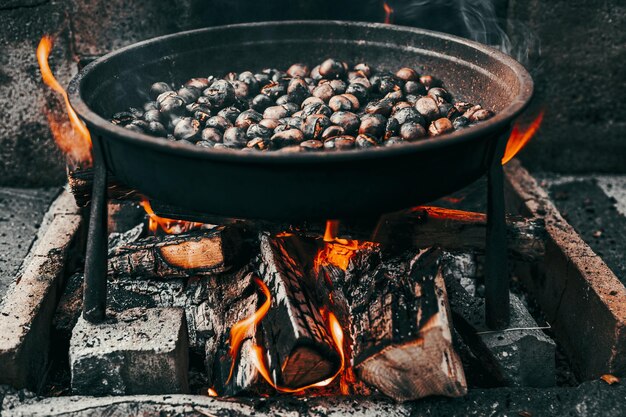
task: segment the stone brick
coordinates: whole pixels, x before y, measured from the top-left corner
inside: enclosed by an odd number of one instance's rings
[[[114,314],[110,312],[108,321],[98,324],[92,324],[80,317],[73,331],[69,350],[73,392],[90,395],[153,394],[184,393],[188,391],[188,342],[184,311],[179,308],[155,308],[151,309],[137,308]]]
[[[49,224],[40,231],[39,240],[28,254],[21,270],[17,275],[0,303],[0,383],[10,384],[20,388],[24,387],[35,388],[39,386],[46,370],[50,341],[50,327],[65,274],[65,268],[70,262],[71,249],[82,224],[82,218],[75,214],[60,214],[51,218]],[[41,223],[49,223],[46,219]],[[42,243],[40,250],[38,243]]]
[[[602,259],[592,250],[563,218],[549,198],[547,194],[517,161],[513,161],[505,167],[505,185],[508,208],[520,213],[545,219],[548,236],[545,260],[534,274],[520,274],[523,282],[540,305],[577,374],[584,379],[594,379],[605,373],[626,374],[626,289]]]
[[[539,329],[537,324],[521,300],[513,294],[510,295],[510,304],[511,320],[507,329],[494,331],[487,328],[484,322],[484,299],[470,295],[462,285],[462,278],[472,278],[464,275],[463,271],[471,271],[476,268],[468,268],[466,258],[456,255],[448,255],[443,261],[443,271],[454,319],[455,328],[476,357],[480,359],[487,371],[499,382],[511,386],[546,387],[555,386],[555,343]]]

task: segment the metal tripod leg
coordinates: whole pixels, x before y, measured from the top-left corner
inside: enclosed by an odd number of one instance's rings
[[[94,138],[93,144],[94,166],[94,178],[89,221],[88,238],[86,248],[86,254],[84,280],[83,311],[83,318],[92,323],[97,323],[105,320],[106,301],[107,255],[107,174],[106,165],[103,158],[98,138]]]
[[[485,285],[485,315],[486,325],[492,329],[501,329],[509,326],[510,318],[509,278],[504,193],[504,175],[501,160],[504,146],[500,145],[496,151],[488,175],[488,188],[486,246]]]

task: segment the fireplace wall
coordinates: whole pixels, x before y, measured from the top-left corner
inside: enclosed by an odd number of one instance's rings
[[[74,0],[9,0],[0,4],[0,106],[3,110],[0,127],[0,185],[28,186],[58,184],[64,182],[64,163],[51,138],[43,111],[50,94],[41,82],[34,52],[43,33],[59,34],[51,64],[62,84],[66,85],[78,68],[77,59],[100,54],[149,37],[205,26],[260,20],[305,19],[345,19],[382,22],[384,15],[381,0],[352,1],[322,0],[311,2],[237,0],[184,0],[177,2],[138,0],[131,5],[121,0],[96,0],[89,2]],[[618,0],[567,1],[563,0],[493,0],[498,17],[520,22],[531,30],[541,41],[541,54],[532,53],[528,64],[535,78],[537,91],[535,106],[547,109],[541,132],[521,157],[530,168],[563,172],[626,172],[623,157],[626,153],[626,122],[618,116],[624,114],[626,105],[620,98],[626,96],[626,89],[621,68],[626,60],[626,7]],[[417,2],[388,0],[396,12],[394,21],[399,24],[419,26],[465,35],[458,10],[459,0],[430,0],[419,14],[403,13]],[[516,44],[526,41],[517,29],[519,25],[509,25],[509,31]],[[466,5],[490,0],[465,0]]]

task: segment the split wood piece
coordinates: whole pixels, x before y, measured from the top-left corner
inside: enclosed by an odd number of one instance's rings
[[[237,227],[227,226],[217,226],[210,229],[204,229],[176,235],[151,236],[128,243],[123,242],[109,251],[108,271],[111,276],[140,276],[144,278],[177,278],[220,273],[230,269],[245,253],[242,232]]]
[[[261,344],[254,326],[249,327],[236,357],[232,357],[230,351],[230,333],[233,326],[237,323],[250,317],[256,312],[263,301],[259,295],[257,286],[253,281],[254,273],[250,272],[245,277],[237,279],[231,279],[226,282],[219,283],[213,305],[214,327],[214,336],[208,339],[205,347],[207,374],[215,390],[221,395],[229,396],[247,394],[253,394],[257,395],[268,392],[269,387],[257,369],[253,359],[253,347]],[[236,361],[230,380],[229,377],[233,361]]]
[[[423,206],[383,216],[372,238],[373,241],[403,249],[407,247],[421,249],[436,245],[449,251],[484,250],[485,246],[487,215],[481,213],[471,212],[435,207],[429,207]],[[508,217],[507,222],[507,242],[509,253],[513,258],[528,261],[542,259],[545,253],[545,246],[546,234],[543,220],[535,218],[529,219],[518,217]]]
[[[91,201],[94,174],[93,169],[91,167],[78,170],[67,170],[69,188],[75,199],[78,207],[87,207]],[[107,195],[110,200],[140,200],[141,196],[139,192],[128,187],[122,183],[109,173],[107,180]]]
[[[437,249],[430,249],[422,252],[410,262],[389,262],[372,273],[363,274],[358,282],[347,287],[352,309],[353,364],[358,377],[397,401],[415,400],[429,395],[462,396],[468,391],[461,362],[453,348],[446,292],[438,261],[441,252]]]
[[[260,238],[261,263],[259,269],[260,275],[269,288],[272,295],[272,306],[262,323],[268,367],[275,384],[279,386],[295,389],[319,382],[331,377],[340,369],[340,358],[317,305],[316,306],[305,285],[304,268],[297,262],[296,257],[289,253],[279,238],[273,239],[263,233]]]

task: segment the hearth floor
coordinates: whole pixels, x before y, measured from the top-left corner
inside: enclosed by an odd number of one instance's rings
[[[5,385],[0,385],[0,414],[4,416],[35,415],[129,415],[140,411],[148,413],[159,411],[184,415],[254,415],[259,416],[283,414],[327,416],[342,415],[384,415],[388,416],[429,415],[465,416],[470,415],[556,415],[578,416],[599,415],[626,416],[623,405],[626,400],[626,385],[621,383],[609,385],[602,381],[591,381],[572,387],[564,386],[545,389],[517,388],[470,389],[467,396],[459,399],[432,398],[411,403],[397,404],[383,398],[301,398],[281,396],[270,398],[241,398],[235,404],[229,400],[190,395],[128,396],[99,398],[74,396],[41,397],[27,390],[17,390]],[[586,242],[603,257],[619,278],[624,283],[626,267],[624,231],[626,226],[626,176],[590,176],[564,177],[551,174],[537,174],[538,178],[546,188],[558,208]],[[58,189],[27,189],[0,189],[0,260],[1,264],[0,299],[36,236],[38,226],[49,203],[58,193]],[[483,200],[472,193],[462,209],[480,211]],[[25,214],[24,206],[30,207]]]
[[[299,416],[336,417],[341,416],[364,417],[383,416],[387,417],[426,416],[466,417],[471,415],[480,416],[508,416],[512,417],[527,416],[605,416],[618,417],[625,416],[626,386],[618,384],[610,386],[601,381],[585,382],[577,387],[558,387],[545,389],[515,388],[471,389],[465,397],[454,399],[438,397],[400,404],[382,398],[302,397],[241,398],[235,401],[202,396],[183,395],[126,396],[112,397],[81,397],[75,396],[48,398],[36,398],[25,392],[0,387],[0,401],[4,396],[2,415],[6,417],[21,416],[118,416],[141,415],[220,416],[238,417],[252,415],[256,417],[275,416]]]

